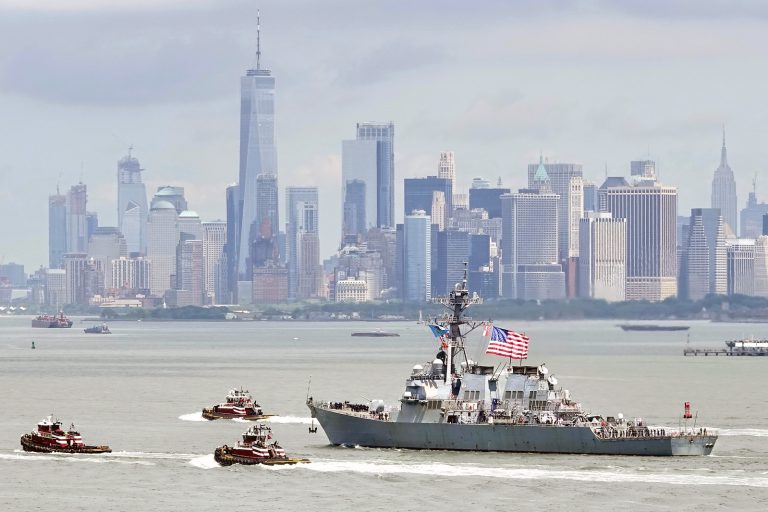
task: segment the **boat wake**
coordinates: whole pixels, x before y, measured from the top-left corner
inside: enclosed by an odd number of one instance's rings
[[[677,474],[667,473],[649,473],[632,470],[596,470],[592,471],[574,470],[553,470],[528,467],[491,467],[468,465],[456,465],[435,463],[429,464],[400,464],[376,462],[362,462],[324,460],[296,466],[306,470],[329,473],[334,472],[346,472],[377,475],[396,475],[400,474],[450,477],[454,478],[463,477],[491,478],[513,480],[563,480],[614,483],[632,483],[678,485],[707,485],[742,486],[768,488],[768,476],[746,476],[742,473],[731,475],[719,474],[715,475],[682,473]]]
[[[103,455],[108,458],[126,459],[130,460],[131,459],[178,460],[189,460],[190,458],[199,457],[200,454],[169,453],[151,452],[135,452],[122,451],[118,452],[114,452]]]
[[[181,420],[184,421],[191,421],[202,422],[209,421],[202,417],[202,411],[198,411],[198,412],[187,414],[182,415],[177,418]]]
[[[312,417],[282,416],[272,416],[266,420],[273,423],[292,424],[312,424]]]
[[[215,461],[213,453],[208,455],[200,456],[192,458],[189,463],[194,466],[203,469],[211,469],[216,468],[221,466]]]
[[[54,461],[60,461],[77,463],[81,462],[102,463],[112,463],[129,464],[149,466],[155,465],[154,463],[146,460],[141,460],[137,458],[124,459],[110,457],[109,454],[103,454],[98,457],[84,456],[77,454],[53,453],[49,454],[29,453],[20,450],[13,453],[0,453],[0,460],[17,460],[29,462]]]
[[[768,429],[719,429],[719,434],[723,436],[734,436],[757,437],[768,437]]]

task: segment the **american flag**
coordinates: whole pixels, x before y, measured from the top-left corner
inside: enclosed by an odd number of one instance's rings
[[[491,337],[485,353],[516,359],[524,359],[528,357],[529,336],[494,326],[492,328]]]

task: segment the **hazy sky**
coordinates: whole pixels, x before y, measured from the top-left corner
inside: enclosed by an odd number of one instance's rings
[[[440,150],[455,150],[459,185],[466,187],[474,176],[483,176],[515,188],[525,185],[526,164],[537,159],[540,150],[551,160],[582,162],[587,179],[601,183],[607,167],[611,175],[628,174],[629,161],[649,155],[657,160],[663,182],[680,187],[679,212],[709,204],[711,176],[719,161],[721,126],[726,123],[730,163],[736,175],[741,209],[756,173],[758,198],[768,199],[767,95],[768,1],[725,0],[563,1],[551,0],[423,1],[295,0],[0,0],[0,259],[24,263],[30,269],[47,262],[47,198],[60,182],[63,191],[81,178],[89,187],[89,210],[98,211],[101,225],[116,224],[116,162],[133,143],[150,192],[163,183],[185,186],[189,205],[206,220],[225,217],[225,187],[238,179],[239,77],[254,63],[257,7],[262,12],[262,61],[277,77],[277,136],[281,207],[287,185],[319,185],[322,257],[333,251],[339,241],[341,139],[353,138],[356,121],[395,121],[396,190],[402,191],[402,178],[435,174]],[[395,210],[402,217],[401,192]]]

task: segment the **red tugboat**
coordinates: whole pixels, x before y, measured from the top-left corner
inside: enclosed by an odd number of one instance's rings
[[[224,419],[231,419],[240,418],[246,420],[259,420],[267,418],[272,415],[264,415],[260,405],[254,402],[248,391],[241,388],[240,390],[235,389],[231,389],[226,398],[226,402],[209,408],[204,408],[202,412],[202,417],[209,420]]]
[[[85,444],[80,433],[77,431],[72,423],[67,431],[62,429],[62,424],[59,420],[53,421],[51,416],[37,423],[37,429],[28,434],[24,434],[21,438],[21,444],[24,451],[48,453],[54,452],[63,453],[85,453],[89,454],[102,453],[109,453],[113,450],[108,446],[90,446]]]
[[[276,441],[268,442],[272,439],[271,428],[261,423],[259,423],[250,427],[243,435],[243,440],[238,442],[234,447],[223,446],[216,449],[214,453],[214,458],[220,465],[225,466],[236,464],[252,465],[256,464],[273,465],[291,465],[301,463],[309,463],[309,459],[297,458],[288,458],[283,448]]]

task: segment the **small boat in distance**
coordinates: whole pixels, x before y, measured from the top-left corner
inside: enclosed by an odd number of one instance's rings
[[[356,337],[399,337],[400,335],[399,333],[391,332],[384,331],[380,329],[373,331],[367,331],[355,332],[351,333],[351,336]]]
[[[203,418],[210,420],[239,418],[253,421],[265,419],[271,416],[264,414],[260,405],[254,402],[249,392],[241,387],[239,390],[234,388],[230,390],[226,398],[226,402],[214,406],[210,408],[204,408],[202,412]]]
[[[73,321],[66,317],[62,311],[58,316],[54,315],[40,315],[30,321],[33,328],[72,328]]]
[[[84,332],[90,334],[111,334],[110,330],[106,323],[102,323],[101,325],[95,325],[84,329]]]
[[[670,325],[648,324],[621,324],[617,326],[619,326],[622,330],[627,331],[685,331],[690,330],[690,326],[680,325]]]
[[[226,466],[236,464],[253,465],[257,464],[272,465],[289,465],[301,463],[309,463],[309,459],[299,458],[289,458],[277,441],[270,442],[272,438],[271,428],[260,423],[250,427],[242,436],[242,441],[238,441],[236,445],[232,447],[225,445],[216,449],[214,453],[214,458],[219,465]]]
[[[62,429],[62,422],[53,420],[51,415],[37,424],[36,430],[22,436],[20,442],[24,451],[47,453],[84,453],[88,454],[109,453],[113,450],[108,446],[93,446],[85,444],[80,433],[75,428],[72,423],[67,431]]]

